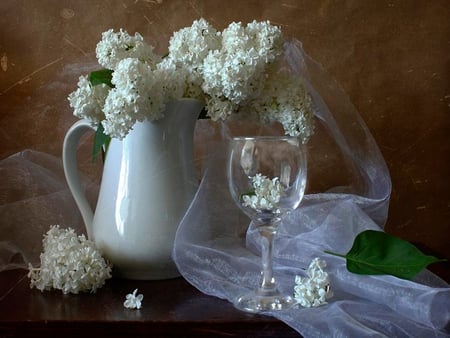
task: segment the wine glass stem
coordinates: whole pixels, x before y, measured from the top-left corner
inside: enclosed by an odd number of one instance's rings
[[[277,292],[275,283],[275,279],[273,275],[273,244],[275,235],[277,231],[275,226],[273,224],[269,224],[261,227],[259,231],[262,238],[262,278],[259,290],[259,293],[263,296],[269,296],[276,292]]]

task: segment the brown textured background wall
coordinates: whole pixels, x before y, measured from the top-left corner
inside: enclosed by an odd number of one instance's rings
[[[413,242],[428,252],[450,259],[449,219],[450,215],[450,80],[449,76],[450,28],[450,4],[448,0],[420,1],[351,1],[293,1],[193,0],[189,1],[163,0],[84,1],[58,0],[1,0],[0,8],[0,160],[23,149],[34,149],[60,156],[62,140],[67,129],[75,120],[66,101],[67,94],[74,90],[78,76],[95,67],[95,46],[102,32],[110,28],[123,28],[131,33],[138,31],[161,52],[165,51],[171,32],[191,24],[194,19],[203,17],[222,30],[231,21],[269,20],[281,26],[286,34],[302,40],[306,52],[336,78],[357,108],[373,134],[385,158],[391,174],[393,187],[387,231]],[[448,262],[431,267],[446,279],[450,280]]]

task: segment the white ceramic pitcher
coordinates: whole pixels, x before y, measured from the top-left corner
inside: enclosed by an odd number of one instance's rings
[[[100,251],[114,266],[114,272],[116,276],[133,279],[164,279],[176,277],[179,273],[171,258],[176,229],[192,200],[198,186],[193,159],[193,137],[195,122],[203,106],[202,102],[194,100],[185,99],[170,102],[167,106],[164,119],[152,122],[146,121],[136,123],[132,131],[122,140],[112,139],[106,156],[97,206],[94,214],[87,200],[80,182],[77,166],[76,152],[80,137],[87,131],[92,129],[87,120],[81,120],[75,123],[66,134],[63,147],[63,163],[67,182],[81,213],[86,226],[89,239],[93,240]]]

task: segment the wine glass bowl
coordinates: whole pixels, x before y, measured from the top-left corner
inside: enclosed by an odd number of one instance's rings
[[[230,193],[234,200],[241,209],[254,223],[261,237],[262,248],[261,252],[262,262],[261,282],[256,291],[238,297],[235,302],[235,307],[248,312],[260,312],[287,309],[296,303],[291,296],[280,294],[273,276],[272,259],[273,239],[277,232],[278,226],[284,215],[290,211],[296,209],[302,200],[306,184],[306,151],[298,138],[286,136],[260,136],[258,137],[236,137],[231,140],[228,165],[228,180]]]

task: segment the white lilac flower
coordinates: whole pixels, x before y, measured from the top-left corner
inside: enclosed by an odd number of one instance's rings
[[[222,49],[228,53],[232,54],[236,52],[240,52],[245,51],[253,54],[256,53],[259,62],[268,63],[274,61],[282,53],[284,40],[281,29],[277,26],[271,25],[269,21],[258,22],[255,20],[243,27],[241,23],[231,23],[222,33]]]
[[[139,32],[132,36],[122,29],[118,32],[110,30],[103,33],[101,41],[97,44],[96,53],[99,64],[106,68],[113,70],[112,81],[115,88],[111,89],[104,85],[91,86],[86,76],[80,78],[77,90],[69,95],[69,102],[77,117],[88,119],[94,126],[101,122],[107,135],[121,139],[125,137],[136,122],[146,119],[151,121],[163,118],[165,105],[169,100],[185,97],[204,101],[208,115],[215,121],[233,118],[249,118],[257,122],[267,123],[278,122],[282,124],[286,134],[300,137],[305,144],[313,132],[313,111],[311,99],[299,78],[278,70],[283,49],[284,39],[280,28],[267,21],[258,22],[254,21],[245,26],[240,23],[233,22],[220,33],[204,19],[198,19],[190,26],[175,32],[170,40],[168,55],[163,58],[153,53],[153,47],[145,42]]]
[[[128,58],[119,62],[116,69],[113,74],[111,83],[116,87],[111,89],[105,101],[104,109],[105,119],[102,123],[106,134],[119,139],[123,139],[132,128],[136,121],[151,120],[156,120],[162,117],[162,113],[167,99],[164,91],[164,87],[160,85],[160,77],[163,73],[157,70],[153,71],[149,65],[135,58]]]
[[[30,287],[35,287],[41,291],[53,289],[60,289],[64,294],[71,293],[77,293],[85,291],[95,292],[96,290],[104,285],[106,279],[111,278],[111,265],[104,260],[92,241],[86,239],[84,235],[77,236],[72,228],[62,229],[57,225],[53,225],[44,237],[43,242],[43,252],[40,256],[41,264],[40,268],[34,268],[30,263],[28,276],[31,280]]]
[[[144,297],[143,294],[136,295],[138,289],[135,289],[132,294],[128,294],[126,295],[126,299],[123,305],[124,305],[125,308],[134,309],[140,309],[142,305],[142,301]]]
[[[286,134],[292,136],[300,137],[303,143],[307,142],[314,132],[314,111],[311,97],[306,90],[302,80],[298,77],[292,76],[285,71],[270,68],[270,70],[261,95],[257,96],[246,105],[241,107],[241,111],[243,116],[247,114],[250,119],[266,123],[278,122],[281,123]]]
[[[210,51],[216,50],[220,48],[220,33],[204,19],[202,18],[193,22],[192,26],[183,28],[173,34],[169,42],[169,54],[161,63],[171,63],[175,66],[173,69],[176,78],[184,81],[184,96],[197,99],[203,99],[203,93],[201,89],[203,81],[202,76],[204,60]]]
[[[222,45],[220,50],[212,50],[204,60],[203,69],[203,83],[202,88],[206,95],[215,98],[209,102],[208,107],[209,114],[215,121],[219,117],[213,113],[221,110],[214,107],[210,103],[222,102],[228,99],[236,109],[247,100],[260,96],[266,76],[265,71],[266,65],[274,61],[282,52],[282,37],[281,30],[267,22],[258,23],[255,21],[244,28],[241,23],[231,23],[222,33]],[[233,111],[226,114],[220,113],[220,118],[229,116]]]
[[[167,100],[178,99],[183,97],[186,90],[186,80],[189,76],[189,72],[186,71],[186,69],[178,68],[175,63],[170,57],[165,57],[161,62],[157,64],[155,72],[158,76],[163,94],[165,95]]]
[[[211,100],[207,101],[207,108],[209,116],[214,120],[225,119],[234,112],[238,110],[240,104],[252,96],[256,96],[258,91],[262,88],[261,84],[264,76],[262,65],[257,62],[257,58],[249,52],[242,51],[231,54],[225,54],[219,51],[214,51],[205,58],[203,70],[203,80],[202,89]],[[234,108],[226,112],[221,109],[214,106],[214,104],[223,105],[223,101],[230,101],[229,106]]]
[[[184,97],[201,100],[203,100],[204,95],[201,89],[202,80],[197,71],[192,71],[185,67],[181,67],[177,66],[176,61],[169,56],[157,64],[157,69],[161,74],[160,81],[166,95],[167,99],[178,99]]]
[[[249,51],[247,52],[235,53],[231,55],[227,55],[220,66],[220,70],[218,74],[220,78],[220,82],[215,90],[219,92],[234,104],[238,104],[251,97],[257,96],[259,93],[259,89],[262,88],[261,84],[264,77],[263,66],[258,60],[255,54],[251,53],[255,51]]]
[[[173,34],[169,43],[169,55],[177,65],[187,68],[192,71],[202,67],[203,61],[210,51],[220,49],[220,33],[204,19],[202,18],[198,20],[195,20],[191,26],[181,29]]]
[[[233,22],[228,25],[228,27],[224,29],[221,35],[222,37],[222,50],[227,53],[232,53],[238,50],[250,49],[248,45],[253,43],[253,41],[249,41],[250,37],[247,34],[244,26],[240,23]]]
[[[269,63],[272,62],[282,54],[284,40],[281,29],[277,26],[271,25],[269,21],[258,22],[255,20],[248,24],[246,28],[247,33],[256,43],[255,49],[257,50],[260,58],[264,60],[265,63]]]
[[[279,202],[284,189],[280,182],[278,177],[271,179],[265,176],[258,173],[252,179],[252,186],[254,190],[254,194],[246,194],[242,196],[243,204],[244,207],[250,207],[254,209],[261,210],[274,210]]]
[[[107,85],[103,84],[92,86],[87,76],[80,76],[77,90],[68,95],[70,107],[74,109],[73,114],[79,118],[89,120],[93,126],[97,126],[98,123],[104,119],[104,114],[102,110],[103,105],[110,89]]]
[[[115,70],[120,61],[126,58],[136,58],[153,66],[160,60],[159,56],[153,53],[153,47],[145,42],[142,36],[138,33],[132,36],[122,29],[118,32],[114,32],[112,28],[110,30],[103,32],[101,41],[96,45],[96,55],[100,65],[107,69]]]
[[[212,96],[206,98],[206,107],[208,114],[213,121],[224,120],[228,118],[231,113],[237,110],[238,106],[220,96]]]
[[[298,304],[304,307],[316,307],[327,303],[327,300],[333,296],[330,286],[329,274],[323,270],[326,266],[326,262],[315,257],[310,264],[307,270],[307,277],[295,276],[294,298]]]

